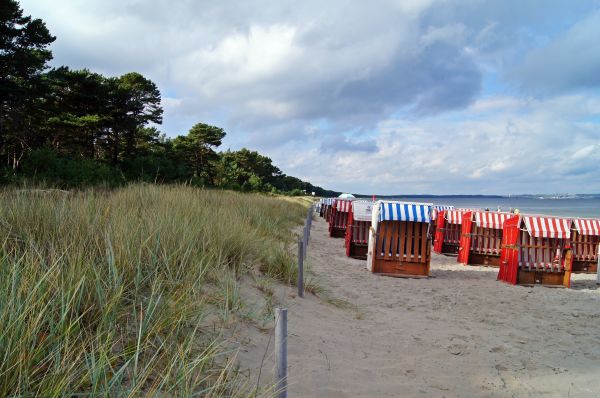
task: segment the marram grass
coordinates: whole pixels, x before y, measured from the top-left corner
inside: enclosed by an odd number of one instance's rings
[[[225,319],[240,307],[238,283],[243,276],[257,269],[271,277],[287,283],[294,281],[297,274],[290,248],[294,244],[290,230],[303,221],[306,207],[299,203],[265,196],[197,189],[192,187],[136,185],[114,191],[50,192],[0,190],[0,396],[43,397],[83,396],[131,397],[138,396],[248,396],[255,393],[236,373],[232,357],[213,319]]]

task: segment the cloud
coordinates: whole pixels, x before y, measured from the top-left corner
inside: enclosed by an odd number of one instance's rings
[[[286,72],[297,62],[301,59],[302,51],[294,42],[296,31],[295,27],[283,25],[261,26],[253,25],[248,28],[247,32],[235,32],[223,38],[215,45],[208,45],[204,48],[186,54],[174,62],[174,76],[183,83],[192,82],[209,98],[216,97],[220,94],[237,88],[259,83],[263,81],[269,81]]]
[[[363,153],[376,152],[378,149],[376,141],[374,139],[360,140],[352,140],[339,134],[335,136],[330,136],[322,142],[320,149],[321,153],[325,154],[326,156],[333,153],[345,152],[356,153]]]
[[[173,87],[183,95],[195,99],[199,108],[211,104],[225,104],[232,109],[231,117],[238,123],[252,125],[255,117],[268,121],[285,117],[307,118],[340,117],[361,112],[366,118],[384,115],[387,108],[418,102],[418,111],[437,112],[462,106],[477,92],[481,78],[476,66],[455,42],[465,31],[460,25],[419,26],[419,16],[432,5],[434,1],[417,1],[381,3],[377,6],[355,4],[352,8],[340,0],[322,4],[313,0],[295,6],[292,13],[288,3],[258,2],[254,7],[246,7],[242,2],[223,4],[197,4],[190,2],[171,4],[161,0],[143,8],[138,1],[71,2],[63,7],[51,7],[46,3],[27,0],[23,4],[39,11],[59,38],[55,47],[56,59],[77,66],[96,66],[101,72],[119,74],[133,68],[149,74],[163,86]],[[376,91],[382,87],[389,87],[375,103]],[[441,57],[447,58],[448,66],[437,60]],[[443,101],[438,98],[449,93],[454,94]],[[360,89],[372,90],[363,94]],[[420,39],[421,29],[426,34]]]
[[[315,151],[293,166],[293,171],[317,176],[323,181],[334,181],[335,189],[370,194],[454,193],[477,192],[491,194],[542,192],[596,192],[600,184],[600,176],[595,172],[600,161],[600,123],[593,126],[594,134],[579,126],[579,119],[598,110],[599,101],[591,101],[580,95],[558,97],[548,100],[520,100],[516,98],[487,98],[481,101],[497,105],[497,110],[481,117],[473,110],[480,107],[479,102],[459,112],[461,117],[455,115],[415,120],[388,119],[380,123],[376,151],[338,153],[334,159]],[[506,103],[519,103],[518,107],[505,107]]]
[[[156,0],[65,0],[60,6],[44,0],[21,0],[25,12],[44,19],[57,40],[53,47],[56,63],[117,76],[135,69],[156,82],[163,93],[164,123],[160,128],[170,136],[184,133],[199,120],[221,126],[228,132],[223,147],[235,149],[244,146],[266,153],[285,172],[337,190],[371,193],[464,192],[504,193],[533,191],[600,190],[600,183],[596,176],[600,115],[598,87],[600,54],[595,42],[600,32],[600,13],[594,0],[566,3],[561,0],[538,2],[479,0],[394,0],[375,3],[309,0],[298,2],[257,0],[253,1],[208,2]]]

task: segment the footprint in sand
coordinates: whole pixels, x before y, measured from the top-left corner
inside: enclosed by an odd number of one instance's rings
[[[447,346],[447,351],[453,355],[460,356],[466,355],[467,353],[467,346],[462,344],[454,344],[448,347]]]

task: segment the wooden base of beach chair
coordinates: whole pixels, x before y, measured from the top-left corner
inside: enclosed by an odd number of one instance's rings
[[[345,229],[333,228],[330,231],[330,232],[329,236],[335,238],[345,238]]]
[[[597,262],[595,261],[585,261],[573,260],[572,267],[572,272],[575,273],[583,273],[596,274],[597,272]]]
[[[376,273],[376,275],[383,276],[399,278],[410,279],[426,279],[430,278],[429,276],[419,275],[396,274],[381,273]]]
[[[542,286],[545,288],[551,288],[562,289],[566,289],[567,287],[563,285],[550,285],[546,284],[542,285],[538,284],[519,284],[519,286],[527,287],[531,287]]]
[[[410,277],[417,276],[428,277],[430,268],[429,263],[391,261],[379,259],[374,259],[374,265],[373,272],[379,274],[390,276],[405,277]]]
[[[554,286],[569,287],[570,283],[570,273],[565,271],[559,272],[532,271],[528,271],[520,269],[518,273],[517,282],[518,285],[535,285]]]
[[[446,255],[450,255],[455,256],[453,255],[458,255],[459,247],[460,246],[456,243],[443,243],[442,245],[442,249],[440,254]]]
[[[367,258],[368,246],[364,244],[359,245],[354,243],[350,243],[349,253],[349,257],[350,257],[363,260]]]
[[[500,256],[489,255],[485,254],[476,253],[470,252],[468,260],[468,265],[472,265],[494,267],[500,267]]]

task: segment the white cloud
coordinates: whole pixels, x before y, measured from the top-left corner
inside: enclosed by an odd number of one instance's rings
[[[600,177],[595,172],[600,156],[600,124],[595,125],[595,137],[577,127],[577,120],[596,107],[595,101],[588,101],[582,96],[567,96],[544,100],[523,100],[503,96],[486,98],[481,101],[492,103],[511,103],[509,107],[500,106],[497,111],[480,118],[472,110],[481,108],[479,102],[457,114],[410,121],[391,119],[381,122],[379,126],[378,150],[372,153],[356,152],[343,154],[334,161],[322,162],[323,154],[316,152],[293,166],[292,170],[318,175],[322,181],[336,181],[333,187],[342,190],[357,190],[363,193],[397,194],[424,193],[478,193],[499,194],[533,192],[595,191],[600,187]]]
[[[25,12],[45,20],[58,41],[52,46],[57,63],[115,75],[137,70],[156,82],[163,93],[164,121],[162,128],[170,136],[185,132],[198,120],[222,126],[227,132],[225,147],[249,146],[271,156],[285,172],[337,190],[385,193],[452,192],[600,191],[599,178],[593,174],[598,162],[600,99],[598,84],[600,19],[593,0],[566,4],[559,0],[536,2],[480,0],[385,0],[380,2],[308,1],[205,2],[158,0],[66,0],[59,3],[42,0],[21,0]]]
[[[265,80],[271,80],[288,69],[299,60],[302,51],[295,43],[296,30],[293,26],[275,25],[266,27],[253,25],[245,32],[236,32],[222,39],[214,46],[210,45],[185,55],[174,61],[173,70],[175,79],[183,84],[187,82],[192,82],[203,90],[204,94],[209,98],[216,96],[223,90],[237,89],[250,84],[259,84]]]

